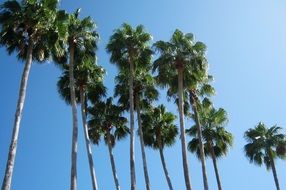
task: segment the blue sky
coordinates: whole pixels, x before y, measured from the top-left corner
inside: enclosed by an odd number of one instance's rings
[[[229,114],[229,123],[226,128],[233,133],[235,138],[234,145],[226,158],[220,159],[218,163],[222,181],[223,188],[228,190],[275,189],[272,173],[249,163],[243,152],[243,147],[245,143],[243,136],[244,131],[262,121],[269,126],[277,124],[282,127],[286,126],[285,113],[286,102],[284,96],[286,92],[284,87],[286,83],[286,26],[285,22],[286,14],[286,2],[282,0],[271,1],[265,0],[241,0],[237,1],[219,0],[213,1],[175,0],[143,0],[106,1],[88,0],[75,1],[61,0],[61,7],[70,12],[81,7],[81,16],[91,16],[97,24],[101,39],[99,43],[98,58],[98,63],[107,70],[105,84],[109,89],[110,96],[113,92],[114,78],[117,68],[109,63],[109,58],[104,49],[111,33],[125,21],[134,26],[142,23],[148,32],[152,34],[154,42],[158,40],[168,40],[176,27],[184,32],[191,32],[195,35],[197,40],[203,41],[208,47],[207,55],[210,66],[210,72],[215,78],[214,85],[217,91],[217,95],[213,99],[216,106],[225,108]],[[19,190],[51,190],[69,189],[71,138],[71,109],[59,97],[56,90],[56,85],[60,72],[51,62],[41,65],[33,65],[30,75],[25,107],[20,132],[12,189]],[[1,84],[0,115],[0,175],[2,180],[4,172],[11,135],[15,109],[18,96],[18,91],[23,65],[12,56],[8,56],[4,48],[0,48],[0,78]],[[99,147],[93,146],[94,161],[100,189],[109,190],[115,190],[107,149],[103,142]],[[165,154],[170,176],[176,190],[185,189],[181,160],[180,144],[178,140],[174,148],[167,148]],[[121,188],[130,189],[129,164],[129,138],[118,143],[114,151]],[[158,152],[147,148],[147,156],[152,188],[158,190],[167,189],[167,184],[164,178]],[[78,166],[78,190],[90,190],[91,186],[83,137],[82,127],[80,124]],[[191,182],[194,190],[203,189],[201,170],[200,164],[193,154],[188,154],[189,158]],[[138,140],[136,146],[136,166],[138,190],[145,189],[139,146]],[[280,181],[281,189],[286,189],[285,177],[286,162],[277,161],[277,170]],[[217,189],[214,173],[211,161],[207,159],[207,168],[210,189]],[[172,112],[177,113],[176,107],[170,102],[166,102],[163,92],[159,103],[164,103]],[[186,127],[190,126],[191,121],[186,121]]]

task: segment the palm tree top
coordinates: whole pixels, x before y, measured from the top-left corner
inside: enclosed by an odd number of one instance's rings
[[[19,1],[13,0],[11,1],[6,1],[1,5],[0,10],[0,19],[1,31],[0,46],[6,46],[7,52],[10,54],[17,51],[17,57],[22,60],[25,60],[27,52],[28,46],[30,44],[33,48],[33,61],[43,62],[47,60],[50,56],[50,50],[52,45],[57,41],[59,33],[55,28],[55,23],[57,12],[58,0],[31,0],[27,1],[25,0]]]
[[[152,40],[152,36],[146,32],[143,25],[139,25],[133,29],[131,25],[123,23],[121,27],[115,30],[114,33],[110,38],[109,42],[106,47],[107,52],[111,54],[110,61],[111,63],[115,63],[121,69],[126,67],[127,63],[131,61],[134,62],[135,68],[144,65],[151,63],[151,56],[153,53],[150,47],[150,40]]]
[[[58,27],[57,29],[60,35],[53,47],[53,60],[62,67],[62,65],[67,64],[69,47],[70,49],[72,45],[78,51],[90,56],[94,56],[96,60],[95,53],[97,49],[97,43],[99,39],[99,35],[96,30],[96,25],[90,16],[82,18],[84,19],[79,18],[80,9],[77,9],[74,13],[70,14],[63,10],[58,11],[56,22]],[[68,44],[68,47],[65,45]]]
[[[212,103],[208,98],[204,98],[204,99],[198,106],[198,112],[199,118],[202,128],[202,135],[205,146],[204,145],[205,151],[204,151],[206,156],[211,156],[211,152],[210,148],[213,147],[216,158],[220,157],[227,154],[229,147],[231,147],[233,143],[233,135],[225,129],[225,125],[228,123],[228,119],[227,112],[223,108],[215,109]],[[191,152],[195,152],[198,158],[200,158],[200,154],[198,145],[198,136],[197,138],[198,130],[196,123],[192,127],[186,130],[187,134],[194,138],[188,143],[188,148]]]
[[[115,140],[120,140],[126,137],[126,136],[129,132],[129,130],[127,126],[126,127],[127,122],[126,118],[122,116],[123,112],[123,111],[122,107],[113,104],[113,99],[111,96],[104,101],[101,101],[96,103],[91,107],[88,108],[88,111],[90,120],[88,121],[89,127],[89,131],[90,137],[93,143],[98,144],[100,141],[101,137],[103,137],[106,143],[107,139],[107,132],[108,130],[110,134],[112,139],[112,146],[116,145],[115,144]]]
[[[156,149],[164,148],[166,146],[171,146],[175,143],[176,137],[178,133],[178,129],[174,122],[176,120],[176,116],[171,113],[172,112],[167,112],[165,106],[161,104],[161,105],[158,106],[150,109],[141,115],[142,120],[142,124],[143,136],[145,145],[149,146]]]
[[[274,159],[278,157],[284,159],[285,159],[285,143],[286,145],[285,138],[286,136],[279,131],[283,128],[276,125],[272,126],[273,127],[267,128],[266,126],[263,122],[259,122],[255,127],[254,129],[249,129],[245,132],[244,136],[246,141],[248,142],[244,147],[245,154],[249,159],[250,162],[258,165],[262,165],[263,163],[266,165],[267,169],[271,169],[270,156]]]
[[[178,86],[178,68],[183,68],[183,83],[184,89],[191,90],[195,90],[199,93],[204,93],[213,94],[215,90],[211,87],[210,83],[214,78],[208,74],[208,63],[206,57],[206,45],[200,41],[195,42],[193,34],[189,33],[185,34],[177,29],[173,34],[171,38],[168,42],[162,41],[156,42],[153,46],[156,51],[160,54],[158,58],[154,61],[153,72],[157,72],[156,80],[159,86],[163,88],[168,87],[168,96],[172,97],[177,98]]]

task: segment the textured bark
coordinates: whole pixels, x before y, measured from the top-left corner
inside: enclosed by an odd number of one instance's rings
[[[133,88],[134,72],[134,68],[133,61],[129,58],[130,71],[129,88],[129,94],[130,108],[129,113],[130,111],[130,165],[131,183],[131,190],[136,190],[136,183],[135,166],[135,157],[134,150],[135,148],[134,143],[135,139],[134,130],[134,107]]]
[[[189,173],[189,169],[187,155],[187,150],[185,138],[185,134],[184,119],[184,113],[183,109],[184,105],[183,98],[183,68],[179,66],[177,69],[178,69],[178,87],[179,105],[179,110],[180,128],[180,134],[182,153],[183,165],[185,182],[186,188],[187,190],[191,190],[191,185]]]
[[[140,114],[140,107],[139,98],[136,94],[136,108],[138,124],[139,131],[140,143],[141,150],[143,163],[144,174],[146,187],[147,190],[151,190],[151,187],[148,173],[147,162],[145,151],[144,142],[143,136],[142,125]]]
[[[209,148],[211,152],[212,159],[215,172],[217,182],[218,188],[218,190],[222,190],[222,187],[219,173],[218,171],[217,162],[214,150],[212,145],[209,143]]]
[[[25,101],[26,92],[29,75],[32,63],[32,60],[33,46],[31,42],[28,47],[26,61],[22,76],[19,93],[17,106],[15,114],[14,124],[11,142],[10,145],[8,156],[8,161],[7,159],[5,174],[1,189],[4,190],[10,190],[11,186],[13,172],[15,161],[17,146],[19,132],[23,109]]]
[[[109,129],[106,130],[107,134],[107,141],[109,153],[111,165],[114,179],[115,185],[117,190],[120,190],[119,180],[118,180],[116,168],[113,154],[110,135]]]
[[[71,42],[70,45],[70,57],[69,70],[70,90],[71,98],[72,114],[73,124],[72,137],[72,141],[71,160],[71,174],[70,189],[73,190],[77,190],[77,159],[78,139],[78,123],[77,112],[75,94],[74,74],[74,56],[75,46],[73,42]]]
[[[195,118],[195,122],[197,126],[199,142],[200,156],[200,158],[202,166],[203,181],[204,185],[204,190],[208,190],[208,184],[206,168],[205,155],[204,150],[204,146],[203,142],[202,133],[201,125],[199,119],[197,108],[196,99],[195,94],[191,92],[191,100],[192,106],[194,113]]]
[[[163,168],[166,179],[170,190],[174,190],[173,189],[170,177],[169,178],[169,174],[166,166],[164,155],[163,152],[163,148],[161,148],[159,149],[161,161]]]
[[[81,109],[82,118],[84,134],[85,138],[85,141],[87,153],[89,164],[90,173],[91,177],[93,190],[98,190],[97,180],[96,177],[93,160],[91,148],[91,142],[88,133],[88,128],[86,120],[86,107],[85,96],[83,88],[81,88],[80,91]]]
[[[270,162],[273,175],[276,187],[277,190],[280,190],[280,187],[277,174],[275,164],[273,159],[271,155],[270,158]]]

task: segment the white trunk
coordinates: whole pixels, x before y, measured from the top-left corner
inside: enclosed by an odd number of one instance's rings
[[[210,144],[209,143],[209,147],[211,151],[211,154],[214,168],[217,182],[218,188],[218,190],[222,190],[222,187],[219,173],[217,163],[215,154],[213,146]]]
[[[118,178],[115,164],[113,153],[111,143],[110,133],[107,128],[107,139],[108,143],[107,141],[108,147],[110,160],[113,174],[115,185],[117,190],[120,190],[120,187]]]
[[[140,114],[140,107],[139,98],[140,97],[136,96],[136,108],[138,124],[139,131],[140,143],[141,150],[143,163],[143,167],[145,180],[146,188],[147,190],[151,190],[151,187],[148,173],[147,162],[145,151],[143,135],[141,119]]]
[[[70,89],[71,98],[72,114],[73,124],[72,137],[72,141],[71,160],[71,174],[70,189],[73,190],[77,190],[77,160],[78,140],[78,122],[77,113],[76,102],[75,93],[74,74],[74,54],[75,48],[73,43],[71,43],[70,48],[70,58],[69,69]]]
[[[198,133],[199,145],[200,153],[200,157],[202,168],[203,180],[204,186],[204,190],[208,190],[208,184],[206,168],[205,155],[204,151],[204,147],[202,135],[202,131],[197,110],[197,106],[196,97],[195,99],[193,92],[191,95],[192,101],[192,105],[194,113],[195,118],[195,122],[197,126]]]
[[[85,97],[83,89],[81,88],[80,92],[81,106],[82,117],[83,127],[85,139],[85,141],[87,153],[89,164],[90,173],[92,181],[92,184],[93,190],[98,190],[97,180],[96,177],[93,160],[91,148],[91,144],[90,139],[88,133],[88,128],[86,120],[86,110]]]
[[[133,89],[134,71],[134,67],[133,62],[129,60],[130,70],[129,89],[129,94],[130,108],[129,113],[130,111],[130,163],[131,181],[131,190],[136,190],[136,183],[135,166],[135,157],[134,150],[135,148],[134,143],[135,139],[134,130],[134,106]]]
[[[280,187],[277,173],[275,165],[274,160],[270,153],[269,152],[270,158],[270,162],[273,175],[276,187],[277,190],[280,190]]]
[[[164,172],[169,188],[169,190],[173,190],[173,187],[171,181],[166,165],[164,156],[163,152],[163,148],[161,146],[159,150],[160,154],[161,161],[163,168]]]
[[[15,115],[13,131],[8,156],[8,161],[7,159],[5,174],[1,189],[4,190],[10,190],[11,186],[13,172],[15,161],[17,146],[19,132],[22,115],[25,99],[28,80],[29,74],[31,68],[32,62],[32,57],[33,47],[30,43],[27,52],[26,63],[23,72],[20,87],[17,106]]]
[[[184,114],[183,107],[184,109],[183,92],[183,69],[184,68],[180,67],[178,69],[178,87],[179,105],[179,110],[180,128],[180,134],[182,153],[183,165],[185,182],[186,188],[187,190],[191,190],[191,185],[189,173],[189,169],[187,155],[187,150],[185,138],[185,134],[184,119]]]

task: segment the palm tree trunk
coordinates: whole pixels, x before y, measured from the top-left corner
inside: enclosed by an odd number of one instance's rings
[[[163,168],[166,179],[170,190],[174,190],[173,189],[170,177],[169,178],[169,174],[166,166],[164,155],[163,152],[163,148],[159,147],[161,148],[159,149],[161,161]]]
[[[140,110],[139,97],[136,95],[135,101],[136,105],[137,118],[138,122],[139,132],[140,140],[140,144],[142,156],[143,163],[144,175],[145,179],[146,187],[147,190],[151,190],[151,187],[148,173],[147,162],[145,151],[143,135],[141,119],[140,115]]]
[[[203,179],[204,185],[204,190],[208,190],[208,184],[206,168],[205,155],[204,150],[204,146],[202,136],[202,131],[197,110],[196,97],[194,93],[192,92],[190,92],[190,96],[191,100],[190,102],[191,102],[194,113],[195,118],[195,122],[197,126],[198,132],[199,144],[200,154],[200,158],[202,166]]]
[[[111,165],[114,179],[115,185],[117,190],[120,190],[119,180],[118,180],[116,168],[112,149],[110,134],[110,131],[109,130],[105,130],[107,131],[107,141],[109,153]]]
[[[212,145],[209,143],[209,148],[211,152],[212,159],[215,172],[217,182],[218,188],[218,190],[222,190],[222,187],[219,173],[217,165],[217,162],[214,150]]]
[[[72,113],[73,123],[72,142],[71,161],[71,174],[70,189],[73,190],[77,190],[77,162],[78,136],[78,125],[77,112],[75,94],[74,74],[73,72],[74,70],[74,54],[75,48],[73,42],[71,42],[70,49],[70,60],[69,67],[70,91],[71,97]]]
[[[185,137],[184,117],[184,113],[183,109],[184,105],[183,98],[183,68],[184,67],[180,66],[178,68],[178,87],[179,105],[179,109],[180,127],[180,134],[182,153],[183,165],[185,182],[186,188],[187,190],[191,190],[191,184],[189,175],[189,171],[187,155],[187,151]]]
[[[134,150],[135,148],[134,143],[135,139],[134,130],[134,107],[133,88],[134,72],[134,68],[133,61],[129,58],[130,71],[129,90],[130,109],[129,111],[130,113],[130,165],[131,183],[131,190],[136,190],[136,183],[135,166],[135,157]]]
[[[91,144],[88,133],[88,128],[86,120],[86,104],[84,91],[82,87],[81,87],[80,91],[81,107],[83,127],[85,139],[85,141],[87,153],[89,164],[90,173],[92,181],[92,184],[93,190],[98,190],[97,181],[94,166],[92,155],[91,146]]]
[[[273,175],[275,181],[276,189],[279,190],[280,190],[280,187],[277,174],[275,164],[273,159],[271,155],[270,157],[270,162]]]
[[[11,186],[13,172],[16,154],[18,138],[20,126],[25,99],[28,80],[29,74],[31,68],[32,62],[32,58],[33,46],[31,42],[30,43],[27,52],[26,63],[23,72],[20,87],[18,101],[16,110],[15,115],[13,131],[8,156],[8,161],[7,159],[5,174],[1,189],[4,190],[10,190]]]

